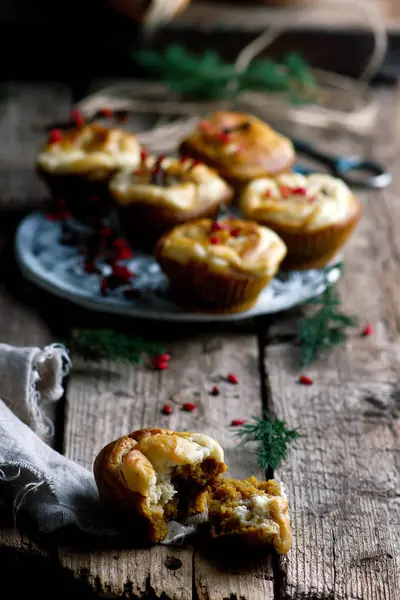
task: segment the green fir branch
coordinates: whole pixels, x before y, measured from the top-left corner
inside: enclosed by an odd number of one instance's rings
[[[143,339],[126,335],[109,329],[101,329],[99,330],[74,330],[69,340],[63,342],[72,354],[76,354],[88,361],[117,360],[137,364],[142,364],[144,356],[154,357],[163,354],[166,350],[156,344],[144,341]]]
[[[253,417],[253,422],[245,424],[234,434],[239,440],[239,448],[250,442],[257,442],[257,446],[255,451],[258,463],[261,468],[266,471],[270,469],[275,470],[287,459],[288,452],[290,445],[296,441],[301,435],[296,431],[288,429],[285,422],[276,418],[273,420],[267,414],[262,417]]]
[[[229,98],[244,90],[262,90],[272,92],[286,92],[290,100],[297,103],[306,102],[316,102],[317,83],[311,68],[301,56],[295,53],[289,54],[280,62],[268,58],[258,59],[251,62],[245,70],[238,72],[233,64],[224,62],[214,50],[205,51],[201,56],[196,56],[180,46],[170,46],[162,53],[146,50],[141,50],[134,53],[133,57],[136,62],[161,81],[171,90],[185,96],[195,97],[204,100]]]

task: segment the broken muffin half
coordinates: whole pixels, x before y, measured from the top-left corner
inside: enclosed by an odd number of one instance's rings
[[[273,544],[278,554],[285,554],[290,550],[292,542],[292,535],[288,510],[288,502],[283,485],[274,480],[258,481],[254,476],[244,480],[225,478],[214,483],[208,490],[208,506],[212,537],[216,538],[222,536],[239,536],[248,543],[255,544]]]
[[[205,512],[207,508],[207,486],[212,486],[226,469],[223,450],[217,442],[208,436],[199,433],[183,432],[175,432],[171,430],[149,428],[133,432],[110,443],[101,450],[95,460],[93,470],[100,498],[111,506],[128,513],[133,519],[133,523],[144,538],[153,543],[161,542],[168,536],[168,521],[173,520],[183,521],[189,516]]]

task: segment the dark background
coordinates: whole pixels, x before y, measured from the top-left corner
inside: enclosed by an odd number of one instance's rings
[[[0,5],[0,45],[2,61],[1,76],[2,80],[17,79],[38,80],[42,79],[86,81],[98,77],[139,77],[144,75],[137,67],[131,57],[132,51],[141,44],[140,28],[108,7],[106,0],[71,0],[64,2],[45,0],[1,0]],[[282,36],[269,50],[269,54],[278,57],[289,50],[296,50],[308,58],[314,66],[331,70],[348,75],[357,76],[362,70],[372,49],[372,38],[369,34],[349,29],[341,31],[309,31],[305,29],[297,33]],[[180,27],[173,23],[159,33],[152,41],[153,48],[161,49],[171,43],[181,43],[193,50],[201,51],[210,47],[216,48],[225,59],[233,60],[239,51],[255,35],[235,30],[229,30],[217,23],[210,33],[199,32]],[[400,34],[393,32],[390,36],[387,59],[378,79],[390,77],[400,70]]]

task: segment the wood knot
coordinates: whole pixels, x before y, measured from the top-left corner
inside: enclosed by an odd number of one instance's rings
[[[164,564],[169,570],[173,570],[174,571],[182,567],[183,562],[179,559],[174,557],[167,557]]]

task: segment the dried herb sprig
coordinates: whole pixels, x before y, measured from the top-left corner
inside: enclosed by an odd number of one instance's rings
[[[259,466],[266,471],[270,469],[275,470],[286,460],[289,447],[300,435],[298,431],[288,429],[284,421],[277,419],[271,419],[267,414],[262,417],[253,417],[253,422],[244,424],[239,430],[235,432],[235,437],[240,438],[239,447],[251,442],[259,442],[255,451]]]
[[[308,366],[321,355],[320,354],[344,342],[347,337],[347,328],[356,326],[356,322],[355,318],[340,312],[341,299],[333,283],[329,281],[329,273],[339,265],[336,265],[326,270],[326,287],[323,293],[306,303],[320,307],[313,314],[302,319],[298,325],[297,332],[297,338],[300,348],[300,366],[303,368]]]
[[[127,362],[138,364],[142,363],[145,356],[155,357],[163,354],[165,350],[156,344],[144,340],[138,337],[132,337],[116,331],[107,329],[102,329],[98,330],[77,330],[73,331],[70,339],[64,342],[70,351],[89,361],[98,361],[106,359],[111,360],[121,360]]]
[[[141,50],[134,53],[132,58],[151,74],[157,77],[171,90],[179,93],[184,96],[194,97],[198,99],[217,99],[233,97],[239,92],[245,90],[254,90],[287,93],[290,101],[294,103],[315,102],[318,86],[312,70],[303,58],[298,53],[292,53],[284,57],[281,62],[271,59],[265,58],[254,60],[242,71],[238,72],[233,64],[224,62],[215,51],[209,50],[198,56],[191,53],[181,46],[170,46],[161,53],[148,50]]]

